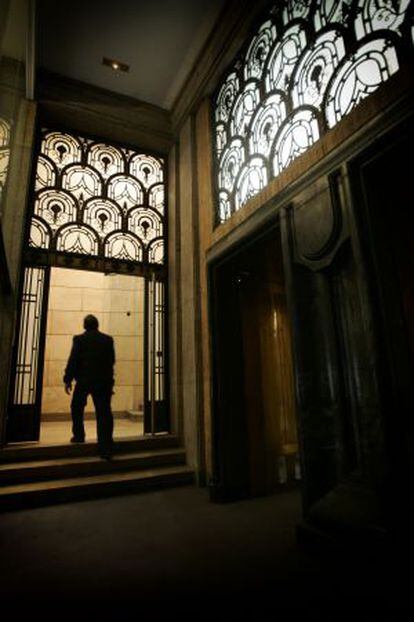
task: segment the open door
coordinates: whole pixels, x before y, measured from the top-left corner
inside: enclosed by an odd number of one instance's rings
[[[211,267],[213,343],[213,371],[214,473],[210,490],[212,499],[216,501],[229,501],[268,494],[296,485],[300,478],[299,449],[297,440],[292,351],[279,228],[273,227],[260,233]]]
[[[13,355],[12,376],[10,388],[7,430],[7,442],[26,441],[39,441],[40,427],[40,418],[45,336],[49,285],[50,267],[28,266],[24,268],[20,311],[17,324],[17,329]]]

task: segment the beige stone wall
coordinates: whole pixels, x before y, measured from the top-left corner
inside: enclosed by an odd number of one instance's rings
[[[70,397],[65,394],[62,383],[63,374],[71,347],[73,335],[83,333],[83,318],[90,313],[96,315],[100,323],[100,330],[114,337],[116,359],[115,372],[115,385],[112,406],[115,412],[134,410],[140,410],[143,404],[143,297],[144,279],[139,277],[122,275],[106,275],[99,273],[59,268],[52,268],[51,275],[47,327],[42,403],[42,413],[70,412]],[[89,399],[86,411],[93,411],[92,399]]]

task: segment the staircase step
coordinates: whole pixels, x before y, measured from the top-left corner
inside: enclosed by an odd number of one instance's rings
[[[22,461],[14,463],[7,462],[0,465],[0,486],[19,483],[68,478],[115,472],[130,469],[134,470],[145,469],[166,465],[170,466],[185,463],[185,450],[178,448],[168,448],[166,449],[153,449],[145,451],[115,454],[112,461],[101,460],[98,456],[80,456],[43,460]]]
[[[193,483],[194,479],[194,471],[187,466],[176,465],[178,466],[161,467],[152,469],[107,473],[82,477],[59,479],[47,481],[4,486],[0,488],[0,510],[4,511],[83,500],[101,497],[140,492],[150,489],[168,486],[175,486]]]
[[[26,443],[15,443],[5,447],[0,452],[0,463],[14,463],[22,461],[53,459],[84,456],[97,456],[97,445],[96,441],[88,441],[81,444],[53,444],[45,445],[34,442]],[[179,440],[177,436],[169,434],[163,434],[154,436],[147,436],[139,438],[133,438],[115,439],[114,450],[116,454],[150,449],[179,447]]]

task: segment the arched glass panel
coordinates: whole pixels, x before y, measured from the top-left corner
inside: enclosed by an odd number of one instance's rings
[[[246,86],[242,93],[240,93],[236,99],[232,113],[232,116],[230,124],[231,136],[241,136],[243,137],[247,135],[248,127],[251,119],[258,106],[260,99],[259,90],[257,84],[250,82]]]
[[[355,29],[358,40],[373,32],[380,30],[391,30],[398,33],[401,26],[405,18],[405,15],[411,0],[359,0],[357,15],[355,22]]]
[[[412,3],[408,0],[317,0],[279,0],[264,14],[263,19],[225,75],[214,96],[214,142],[216,189],[216,217],[218,223],[225,221],[276,176],[315,143],[327,128],[331,128],[398,70],[403,54],[411,62],[414,33],[412,22]]]
[[[36,175],[35,190],[40,190],[44,188],[53,187],[56,183],[56,171],[55,167],[51,161],[39,155],[37,164]]]
[[[38,217],[49,225],[52,230],[56,230],[63,225],[75,221],[77,217],[76,203],[73,197],[64,191],[46,189],[39,194],[34,207],[34,212]]]
[[[84,226],[70,224],[64,227],[59,232],[56,239],[56,249],[59,251],[68,253],[89,255],[96,256],[98,253],[98,242],[96,234],[90,229]]]
[[[164,184],[157,184],[151,188],[149,192],[149,205],[154,208],[158,210],[162,214],[164,214]]]
[[[221,161],[219,180],[220,187],[230,192],[233,190],[234,183],[241,167],[245,160],[244,148],[242,140],[239,138],[234,139],[226,150]]]
[[[306,35],[302,25],[295,24],[285,32],[281,40],[278,41],[270,54],[267,66],[265,82],[267,93],[278,89],[284,92],[288,89],[291,75],[302,52],[306,45]]]
[[[239,80],[236,73],[231,73],[228,77],[218,93],[216,107],[216,122],[228,122],[233,104],[239,91]]]
[[[49,132],[42,141],[41,152],[46,156],[60,169],[70,164],[80,162],[82,153],[82,149],[81,142],[73,136],[59,132]]]
[[[162,218],[158,213],[151,209],[140,207],[132,211],[129,216],[128,229],[137,235],[142,241],[146,245],[154,239],[154,238],[162,236],[163,232]]]
[[[100,143],[101,144],[93,144],[88,150],[87,161],[90,166],[96,170],[106,179],[112,176],[123,172],[125,167],[124,158],[120,150],[113,146]]]
[[[331,30],[324,33],[317,38],[315,42],[305,53],[300,61],[296,66],[292,92],[292,96],[294,107],[296,108],[302,105],[312,105],[319,108],[322,103],[326,88],[335,69],[345,55],[345,47],[342,35],[338,30]]]
[[[150,253],[145,250],[153,240],[163,238],[165,226],[164,160],[152,155],[71,134],[47,130],[43,130],[36,165],[35,192],[29,242],[32,249],[52,249],[65,254],[83,254],[138,263],[163,263],[165,254],[154,250]]]
[[[247,52],[244,67],[244,78],[246,81],[252,78],[261,80],[265,62],[268,56],[273,43],[276,39],[276,28],[271,21],[266,21],[260,28],[257,36],[253,38]]]
[[[164,239],[158,239],[153,241],[150,245],[148,252],[149,256],[149,261],[152,263],[162,264],[164,261]]]
[[[44,221],[39,220],[35,217],[32,217],[31,226],[29,245],[32,247],[43,249],[48,249],[50,242],[50,230]]]
[[[309,148],[319,137],[319,131],[318,124],[314,110],[299,110],[284,126],[278,136],[274,146],[273,167],[274,176],[278,176],[282,170],[286,169],[291,163],[295,159]]]
[[[123,209],[125,211],[134,206],[142,203],[143,199],[143,192],[140,183],[135,179],[129,176],[123,175],[121,176],[117,176],[110,181],[108,185],[108,197],[118,203]]]
[[[146,189],[155,184],[161,183],[164,181],[163,172],[163,161],[147,155],[140,154],[132,156],[130,163],[130,173],[143,184]]]
[[[62,177],[62,187],[73,195],[77,200],[85,201],[101,194],[101,182],[98,174],[91,168],[79,165],[73,165],[66,169]]]
[[[279,128],[286,117],[286,107],[283,96],[280,93],[269,96],[263,106],[258,109],[255,119],[252,123],[249,144],[249,155],[260,154],[265,156],[269,156],[272,144],[276,134]]]
[[[242,169],[237,182],[235,200],[236,209],[239,209],[243,205],[252,197],[267,185],[267,172],[264,160],[260,157],[255,157],[247,164]]]
[[[100,238],[106,237],[111,232],[122,228],[122,211],[116,203],[107,199],[98,198],[88,202],[84,209],[83,216],[83,222],[95,230]]]
[[[336,23],[346,25],[351,16],[351,5],[354,0],[343,0],[339,3],[338,0],[320,0],[316,5],[314,19],[315,29],[318,30],[329,24]]]
[[[115,232],[109,236],[105,244],[105,256],[109,258],[138,262],[143,262],[143,250],[139,239],[130,234],[121,232]]]
[[[326,105],[326,116],[329,127],[333,127],[337,123],[346,115],[363,99],[373,92],[394,73],[398,70],[398,62],[396,52],[391,42],[384,38],[372,40],[360,48],[356,54],[340,68],[330,87]]]
[[[305,19],[309,16],[311,2],[308,0],[287,0],[284,7],[283,12],[283,20],[286,25],[291,21],[295,19]]]

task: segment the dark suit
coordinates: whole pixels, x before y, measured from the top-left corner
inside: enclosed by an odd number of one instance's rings
[[[75,378],[76,382],[71,404],[73,427],[73,436],[78,440],[83,440],[85,435],[83,418],[84,410],[87,400],[87,395],[91,395],[94,403],[97,421],[97,431],[99,452],[104,454],[111,453],[112,449],[113,419],[110,405],[114,381],[113,368],[115,361],[115,356],[113,338],[95,329],[86,331],[80,335],[74,336],[72,348],[65,371],[64,383],[69,385]]]

